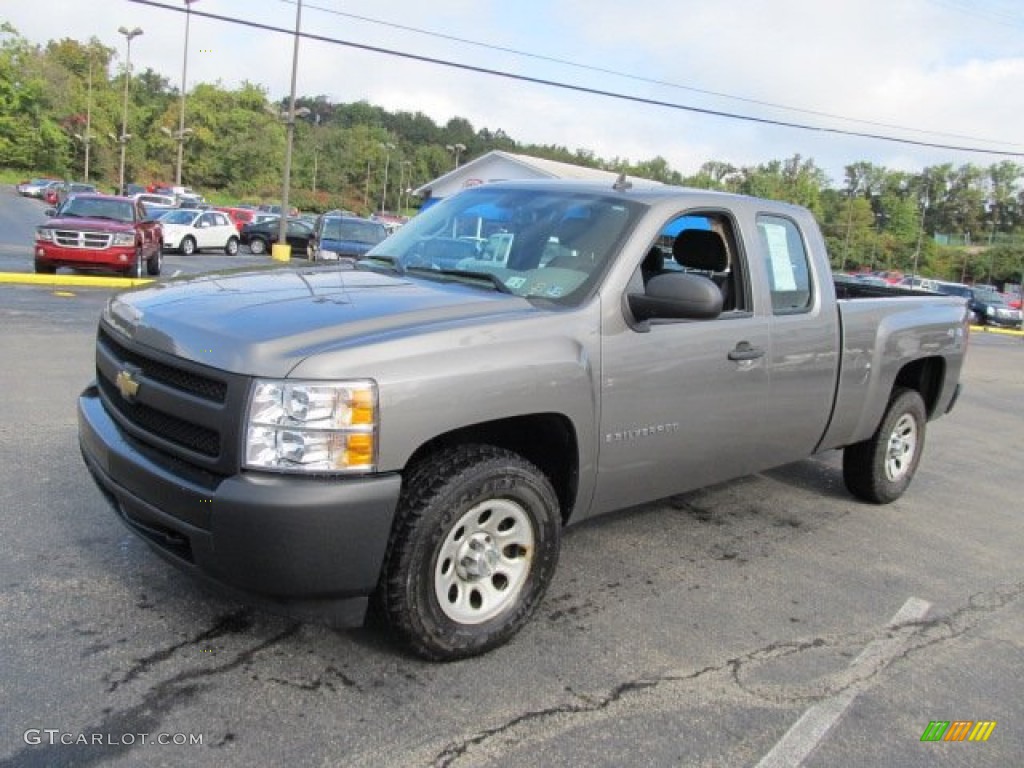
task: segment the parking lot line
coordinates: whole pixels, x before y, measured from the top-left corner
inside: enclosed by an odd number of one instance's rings
[[[824,738],[853,702],[859,692],[856,686],[852,685],[839,693],[822,701],[808,709],[773,748],[761,760],[755,768],[794,768],[803,762]],[[850,665],[851,670],[864,666],[880,667],[900,654],[906,641],[901,636],[889,636],[876,639],[870,642]],[[924,619],[931,606],[927,601],[911,596],[888,623],[887,627],[893,628]]]

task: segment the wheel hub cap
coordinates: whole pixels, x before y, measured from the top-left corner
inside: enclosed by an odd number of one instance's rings
[[[514,607],[530,573],[535,542],[533,525],[528,512],[522,505],[510,499],[488,499],[467,510],[448,531],[437,552],[433,583],[434,595],[441,610],[452,621],[462,624],[480,624]]]
[[[457,558],[457,572],[461,578],[471,581],[489,577],[495,572],[500,556],[499,552],[491,536],[482,532],[478,532],[471,535],[459,548]]]
[[[885,464],[886,473],[889,480],[894,481],[901,479],[908,472],[913,461],[916,450],[917,436],[917,426],[912,416],[904,414],[897,422],[890,436]]]

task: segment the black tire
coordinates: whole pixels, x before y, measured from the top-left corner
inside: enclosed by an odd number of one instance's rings
[[[517,454],[487,445],[466,445],[443,450],[415,466],[405,477],[378,595],[387,619],[418,655],[430,660],[452,660],[481,654],[508,641],[529,619],[550,583],[557,565],[561,524],[557,497],[548,479],[535,466]]]
[[[195,239],[190,236],[185,236],[180,243],[180,249],[182,253],[187,256],[195,254],[197,250]]]
[[[232,236],[228,240],[225,246],[225,253],[230,256],[237,255],[239,248],[239,242],[237,237]]]
[[[149,276],[159,276],[162,269],[163,250],[162,249],[162,245],[155,250],[155,251],[146,262],[146,271]]]
[[[146,262],[143,256],[141,248],[137,248],[134,257],[133,264],[125,271],[126,277],[134,279],[139,279],[143,277],[146,269]]]
[[[267,246],[263,240],[259,238],[254,238],[250,240],[249,247],[250,252],[255,255],[260,255],[266,252]]]
[[[42,262],[35,260],[34,265],[34,272],[37,274],[45,274],[52,275],[56,273],[57,269],[53,264]]]
[[[852,494],[868,502],[883,504],[896,500],[906,491],[914,476],[924,448],[927,418],[924,402],[916,390],[895,388],[886,411],[875,433],[868,440],[845,447],[843,458],[843,473],[845,485]]]

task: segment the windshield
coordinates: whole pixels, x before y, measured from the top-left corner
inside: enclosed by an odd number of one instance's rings
[[[496,281],[509,292],[524,297],[548,299],[562,304],[577,305],[587,296],[638,219],[644,206],[611,192],[607,194],[570,192],[563,189],[513,189],[482,186],[468,189],[427,209],[369,252],[363,265],[389,266],[400,271],[433,272],[448,278],[458,278],[460,272],[487,276],[487,282]]]
[[[967,298],[971,298],[971,289],[966,286],[946,284],[939,284],[937,288],[939,292],[946,294],[959,296]]]
[[[195,211],[177,210],[167,212],[160,217],[160,221],[166,224],[170,224],[191,225],[197,214]]]
[[[347,241],[371,244],[371,245],[379,243],[386,237],[386,232],[382,225],[370,221],[350,220],[331,218],[325,221],[324,228],[321,239],[326,240]]]
[[[133,202],[111,198],[99,198],[69,197],[60,211],[61,216],[105,219],[130,223],[134,221]]]
[[[1008,305],[1006,301],[1002,295],[995,291],[983,290],[976,290],[975,295],[976,300],[995,306],[1007,307]]]

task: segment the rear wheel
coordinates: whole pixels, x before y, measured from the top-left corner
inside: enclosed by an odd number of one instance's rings
[[[251,254],[260,255],[266,252],[267,249],[266,244],[262,239],[254,238],[250,241],[249,247]]]
[[[443,450],[421,463],[406,476],[384,568],[379,596],[389,620],[418,654],[432,660],[450,660],[477,655],[505,643],[525,624],[540,601],[554,573],[559,551],[560,520],[558,499],[549,481],[535,466],[517,454],[491,446],[469,445]]]
[[[146,271],[149,276],[156,276],[160,275],[162,267],[162,243],[149,258],[146,263]]]
[[[197,249],[195,239],[190,236],[187,236],[182,239],[180,247],[183,254],[186,255],[194,255]]]
[[[231,236],[228,240],[225,246],[225,251],[227,255],[233,256],[237,254],[239,249],[239,245],[237,237]]]
[[[849,491],[861,499],[878,504],[893,502],[904,493],[916,472],[924,446],[927,415],[923,400],[917,391],[898,387],[893,393],[884,416],[871,439],[845,447],[843,458],[844,481]]]

